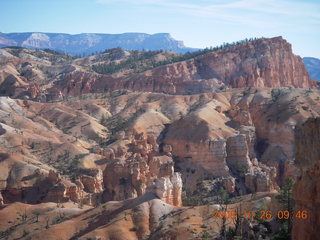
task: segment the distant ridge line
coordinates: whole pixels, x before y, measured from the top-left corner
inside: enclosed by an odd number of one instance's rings
[[[157,33],[155,34],[139,33],[105,34],[106,33],[82,33],[78,34],[58,33],[30,32],[24,32],[22,33],[0,33],[0,47],[15,46],[37,49],[51,49],[60,52],[72,55],[82,55],[86,56],[95,53],[114,48],[120,47],[126,50],[162,50],[180,53],[192,52],[199,49],[186,47],[182,41],[175,40],[169,33]]]

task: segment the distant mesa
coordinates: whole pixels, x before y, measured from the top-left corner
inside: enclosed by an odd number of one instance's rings
[[[310,57],[307,57],[303,58],[303,61],[307,70],[309,74],[311,79],[314,80],[320,80],[320,59]]]
[[[27,32],[25,33],[0,33],[0,47],[17,46],[29,48],[42,49],[49,48],[61,52],[73,55],[88,55],[109,49],[119,47],[128,50],[160,50],[160,49],[174,52],[183,53],[196,50],[198,49],[186,47],[182,41],[175,40],[170,34],[166,33],[149,34],[143,33],[129,33],[117,34],[85,33],[79,34],[49,33]]]

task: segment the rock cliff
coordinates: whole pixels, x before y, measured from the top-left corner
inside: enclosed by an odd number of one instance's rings
[[[58,82],[51,91],[51,98],[57,94],[54,92],[58,90],[65,94],[76,95],[82,93],[95,92],[101,90],[110,91],[118,89],[128,89],[136,91],[161,92],[172,94],[191,94],[211,91],[215,89],[226,87],[232,88],[255,87],[278,87],[291,86],[299,88],[311,88],[316,87],[315,83],[310,79],[308,74],[300,57],[294,55],[290,44],[280,37],[268,39],[264,38],[203,55],[192,59],[163,66],[127,77],[120,77],[99,75],[94,73],[78,72],[69,73],[61,76],[61,81]]]
[[[69,96],[76,96],[88,93],[104,93],[122,89],[137,91],[158,92],[172,94],[193,94],[209,92],[218,89],[254,87],[265,87],[269,88],[290,86],[298,88],[316,88],[316,82],[310,79],[301,58],[293,54],[291,45],[281,37],[264,38],[247,42],[206,53],[196,57],[170,64],[161,65],[161,61],[172,60],[175,55],[169,52],[155,54],[152,59],[147,58],[148,52],[140,52],[140,55],[134,52],[119,50],[119,59],[108,53],[82,58],[75,59],[65,55],[54,54],[38,50],[8,49],[2,51],[1,63],[4,67],[0,71],[0,94],[17,98],[31,98],[43,101],[48,100],[61,100]],[[101,64],[111,69],[118,69],[117,72],[107,72],[107,74],[99,74],[93,71],[94,67]],[[158,64],[132,71],[135,67],[130,65],[139,64],[143,65],[150,61]],[[130,56],[131,62],[126,62]]]
[[[295,212],[300,211],[307,211],[307,218],[305,219],[295,217],[293,226],[292,239],[296,240],[301,239],[311,240],[319,238],[320,208],[320,184],[319,186],[320,178],[320,118],[310,118],[304,123],[296,128],[295,136],[296,146],[296,162],[301,170],[301,175],[298,179],[294,187],[293,195],[295,202]]]
[[[181,197],[182,187],[182,181],[179,173],[174,173],[173,165],[174,165],[172,158],[166,155],[159,155],[156,150],[158,147],[156,142],[153,136],[147,136],[142,133],[136,133],[132,135],[129,133],[125,136],[109,146],[107,152],[112,152],[114,153],[107,164],[104,173],[104,185],[105,189],[103,199],[107,201],[114,200],[122,200],[143,195],[148,191],[154,192],[162,200],[177,207],[182,205]]]

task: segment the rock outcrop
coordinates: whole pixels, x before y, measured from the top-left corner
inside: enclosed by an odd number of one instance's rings
[[[82,169],[79,179],[82,185],[83,185],[84,191],[91,193],[99,193],[103,191],[103,175],[102,170],[97,168],[92,168],[94,169]]]
[[[236,171],[242,174],[249,172],[251,172],[252,166],[252,164],[249,158],[249,151],[247,143],[246,135],[242,134],[232,136],[227,139],[226,151],[227,153],[226,161],[229,167],[234,171]]]
[[[78,95],[82,93],[96,92],[102,89],[109,91],[120,89],[127,89],[136,91],[163,92],[171,94],[190,94],[208,92],[225,86],[231,88],[258,87],[279,87],[290,86],[304,88],[311,88],[316,87],[315,82],[310,79],[308,74],[300,57],[296,56],[292,53],[291,45],[279,36],[271,39],[264,38],[253,41],[211,53],[188,60],[163,66],[138,74],[123,78],[109,75],[106,76],[87,72],[74,72],[65,74],[61,76],[61,80],[49,91],[50,98],[55,98],[56,93],[61,91],[65,95]]]
[[[127,132],[127,136],[120,139],[114,143],[108,146],[108,153],[113,152],[115,157],[115,158],[109,160],[104,171],[103,176],[104,186],[105,190],[103,196],[104,201],[115,200],[122,200],[143,195],[148,191],[154,191],[159,198],[168,203],[178,206],[182,205],[181,197],[182,185],[181,175],[178,173],[174,173],[173,165],[174,165],[173,159],[169,156],[165,155],[159,155],[157,152],[158,146],[153,136],[148,136],[142,133],[135,133],[132,135]]]
[[[293,195],[295,202],[295,212],[300,211],[307,211],[307,218],[299,218],[295,217],[293,226],[292,239],[296,240],[301,239],[311,240],[319,238],[320,209],[320,134],[320,118],[311,118],[301,125],[297,126],[295,133],[296,149],[296,162],[301,170],[301,175],[298,179],[294,187]]]
[[[35,50],[19,50],[17,54],[14,50],[6,50],[19,57],[12,56],[8,53],[3,55],[3,62],[4,68],[0,70],[0,94],[18,98],[34,98],[41,101],[52,100],[61,100],[69,96],[76,96],[89,93],[104,93],[122,89],[137,91],[158,92],[172,94],[193,94],[209,92],[218,89],[253,87],[281,87],[290,86],[298,88],[317,88],[316,83],[309,76],[300,57],[296,56],[292,53],[291,45],[281,37],[264,38],[247,42],[234,46],[211,52],[186,60],[153,68],[145,71],[126,73],[126,70],[108,74],[99,74],[91,70],[93,65],[109,63],[119,64],[113,58],[105,59],[99,55],[82,59],[76,59],[70,64],[70,56],[49,54],[48,52],[31,52]],[[47,81],[51,84],[42,84]],[[96,61],[92,62],[93,57]],[[174,53],[165,53],[169,55]]]
[[[52,170],[50,170],[47,178],[48,182],[47,191],[46,195],[42,201],[47,202],[56,202],[60,203],[70,201],[68,200],[78,203],[85,202],[89,205],[95,205],[101,202],[101,195],[104,189],[103,186],[103,174],[101,169],[97,168],[88,168],[86,169],[80,169],[79,171],[78,178],[73,182],[67,180],[63,178],[57,173]],[[42,186],[42,190],[46,188],[45,186]]]
[[[51,202],[62,203],[72,201],[77,203],[85,201],[88,205],[93,205],[97,204],[97,199],[99,199],[99,195],[103,190],[102,171],[99,169],[87,169],[83,170],[80,178],[73,182],[61,176],[56,171],[52,170],[47,171],[36,168],[33,174],[23,177],[22,179],[17,175],[16,183],[12,185],[10,177],[7,181],[6,186],[2,186],[3,197],[1,196],[1,202],[6,204],[18,201],[24,202],[32,204],[37,204],[43,202]],[[11,169],[12,175],[17,173],[12,173],[20,170],[17,168],[22,168],[27,166],[19,165],[18,167]],[[29,182],[22,182],[26,179],[33,179]]]
[[[252,193],[257,192],[265,192],[274,190],[278,188],[276,181],[277,173],[277,169],[274,167],[269,167],[261,163],[258,163],[256,159],[255,158],[251,173],[246,173],[245,176],[245,185]]]
[[[169,204],[176,206],[182,206],[182,201],[181,197],[182,191],[182,182],[180,173],[174,173],[172,177],[163,177],[155,179],[155,184],[149,188],[149,191],[155,192],[156,196],[160,198],[163,201]]]
[[[88,200],[90,204],[111,200],[121,200],[131,197],[139,196],[152,189],[156,192],[155,186],[159,186],[158,197],[171,202],[179,197],[179,182],[174,180],[174,171],[180,172],[184,185],[194,191],[199,181],[217,179],[215,186],[226,188],[231,195],[272,190],[282,183],[277,178],[297,175],[294,165],[294,147],[293,134],[295,125],[310,116],[318,116],[320,110],[318,90],[289,88],[261,89],[247,89],[234,89],[224,92],[194,95],[171,95],[155,93],[124,93],[120,96],[68,101],[55,103],[42,103],[26,100],[14,100],[7,97],[0,98],[0,153],[0,189],[5,204],[17,201],[32,203],[52,201],[56,202]],[[157,178],[166,178],[163,184],[155,182]],[[35,171],[38,167],[44,176]],[[178,182],[175,191],[174,182]]]
[[[277,188],[277,168],[263,164],[257,160],[255,152],[256,139],[255,128],[251,120],[251,116],[245,107],[243,111],[236,105],[228,111],[221,112],[216,110],[216,104],[211,102],[206,104],[189,116],[176,122],[169,127],[164,142],[171,146],[171,154],[179,158],[177,165],[184,173],[183,178],[184,184],[190,188],[194,188],[198,180],[207,178],[209,174],[217,178],[221,179],[222,186],[230,193],[237,191],[246,192],[261,192],[270,191]],[[243,184],[236,183],[234,176],[245,179]],[[223,114],[232,115],[231,121]],[[216,186],[220,187],[221,184]],[[246,114],[241,113],[246,112]]]

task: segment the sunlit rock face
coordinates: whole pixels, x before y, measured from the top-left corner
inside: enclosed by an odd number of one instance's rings
[[[294,55],[290,44],[281,37],[278,37],[269,39],[265,38],[243,44],[201,56],[188,60],[166,65],[138,74],[128,77],[103,76],[96,74],[79,71],[75,71],[61,76],[61,81],[59,81],[53,89],[49,89],[51,97],[55,98],[57,88],[64,94],[78,95],[82,92],[84,93],[93,92],[103,89],[113,90],[120,89],[128,89],[136,91],[161,92],[172,94],[192,94],[205,92],[209,92],[215,89],[223,87],[239,88],[248,87],[279,87],[290,86],[302,88],[311,88],[316,87],[315,82],[310,79],[308,74],[300,57]]]
[[[104,171],[103,178],[105,191],[103,199],[106,201],[113,200],[123,200],[128,198],[137,197],[142,195],[149,191],[154,192],[160,199],[169,204],[177,206],[181,206],[182,181],[180,173],[174,173],[173,167],[174,163],[172,158],[168,156],[169,146],[166,147],[167,150],[166,155],[160,155],[157,152],[158,146],[153,136],[149,136],[142,133],[134,133],[136,134],[123,136],[113,144],[109,146],[108,152],[113,152],[115,158],[108,163]]]
[[[172,183],[172,169],[179,161],[181,177],[185,186],[196,188],[197,181],[203,179],[209,173],[219,179],[219,184],[233,194],[238,194],[240,184],[237,179],[243,179],[242,186],[247,193],[268,191],[274,189],[288,176],[296,177],[299,171],[295,165],[294,146],[294,126],[313,116],[320,116],[319,90],[285,88],[253,89],[234,89],[224,92],[194,95],[173,95],[153,93],[130,92],[117,97],[46,103],[0,97],[0,189],[4,203],[19,201],[30,203],[49,201],[78,201],[85,198],[91,203],[116,199],[120,200],[142,195],[149,186],[153,186],[155,178],[168,177]],[[119,129],[112,137],[114,142],[105,143],[106,139],[111,135],[113,124],[100,125],[102,117],[111,121],[130,119],[127,129]],[[55,172],[50,180],[46,179],[51,169]],[[133,129],[137,133],[129,134]],[[58,173],[60,177],[52,177]],[[37,187],[44,190],[38,192]],[[141,108],[146,111],[136,111]]]
[[[47,100],[60,100],[68,96],[76,96],[89,93],[103,93],[121,89],[137,91],[156,92],[172,94],[194,94],[210,92],[217,89],[253,87],[281,87],[290,86],[298,88],[316,88],[316,82],[311,80],[300,57],[296,56],[292,53],[291,45],[281,37],[263,38],[212,52],[187,60],[152,68],[136,73],[125,67],[118,72],[111,74],[98,74],[92,70],[92,64],[104,63],[103,56],[97,55],[81,59],[70,60],[70,56],[40,53],[47,56],[40,58],[39,53],[29,52],[35,50],[25,50],[17,57],[11,54],[17,54],[9,50],[0,53],[1,61],[4,67],[0,71],[0,94],[20,98],[35,98],[42,101]],[[31,35],[25,44],[41,46],[49,46],[51,38],[41,33]],[[133,54],[119,49],[120,56],[118,60],[125,61],[127,55]],[[159,58],[168,59],[176,53],[160,53]],[[115,59],[106,59],[117,63]],[[42,84],[49,81],[51,84]]]

